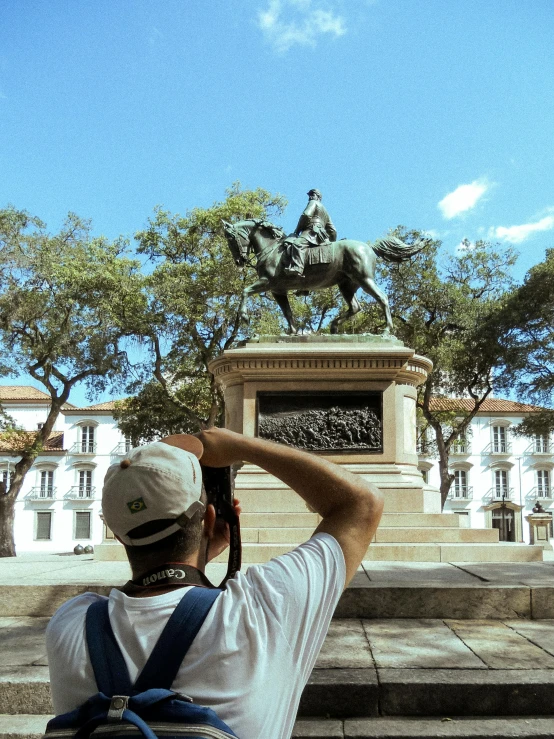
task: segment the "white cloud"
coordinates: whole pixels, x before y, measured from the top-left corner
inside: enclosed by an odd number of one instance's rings
[[[445,219],[451,219],[464,212],[472,209],[489,188],[489,184],[483,180],[476,180],[471,183],[458,186],[455,190],[447,195],[437,204]]]
[[[490,236],[502,239],[512,244],[520,243],[528,239],[533,233],[538,232],[552,230],[554,227],[554,215],[549,215],[536,222],[506,227],[501,226],[491,229]]]
[[[309,46],[314,47],[319,36],[326,34],[336,37],[340,37],[346,33],[346,26],[343,18],[328,8],[328,4],[324,6],[321,0],[269,0],[267,7],[258,13],[258,24],[267,39],[278,52],[284,53],[295,45]]]

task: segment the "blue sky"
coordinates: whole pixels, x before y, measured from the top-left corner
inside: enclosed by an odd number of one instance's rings
[[[376,239],[398,224],[427,230],[442,239],[447,249],[455,249],[462,239],[487,238],[513,244],[521,253],[516,274],[519,278],[554,244],[554,2],[542,0],[228,0],[3,0],[0,9],[0,206],[10,203],[38,215],[55,231],[69,210],[92,219],[95,233],[130,236],[144,226],[156,203],[178,213],[219,200],[235,179],[247,187],[261,186],[287,196],[290,205],[280,223],[292,231],[310,188],[319,187],[341,238]]]

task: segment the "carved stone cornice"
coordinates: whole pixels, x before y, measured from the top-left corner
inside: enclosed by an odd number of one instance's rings
[[[270,345],[258,344],[248,345],[244,348],[228,350],[221,356],[211,362],[210,367],[217,382],[224,388],[250,381],[293,381],[357,380],[394,381],[399,384],[417,386],[425,381],[433,363],[427,358],[417,355],[410,348],[352,344],[328,344],[294,345],[282,343]]]

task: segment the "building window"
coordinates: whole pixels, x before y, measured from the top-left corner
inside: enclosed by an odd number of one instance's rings
[[[51,540],[52,512],[35,512],[36,520],[36,533],[35,540]]]
[[[115,540],[115,535],[107,525],[108,524],[104,523],[104,540]]]
[[[537,491],[538,497],[550,497],[550,475],[548,470],[537,470]]]
[[[454,497],[459,498],[467,498],[468,496],[467,471],[458,469],[454,471]]]
[[[429,471],[426,469],[421,469],[420,471],[424,482],[427,483],[430,481],[428,479],[429,475]]]
[[[86,453],[95,453],[95,426],[81,426],[81,452]]]
[[[504,470],[495,470],[494,489],[494,494],[496,498],[509,498],[509,486],[508,471]]]
[[[54,484],[54,472],[50,470],[40,470],[40,480],[39,497],[44,498],[53,497]]]
[[[92,496],[92,470],[79,470],[78,497],[83,498],[87,498]]]
[[[91,513],[87,511],[85,512],[75,512],[75,528],[74,539],[77,540],[91,539]]]
[[[10,486],[13,479],[14,474],[14,470],[10,470],[8,473],[8,469],[4,469],[0,471],[0,480],[5,486],[6,492]]]
[[[508,453],[508,447],[507,430],[505,426],[493,426],[493,451],[496,453]]]
[[[534,451],[537,453],[548,453],[549,449],[549,438],[547,434],[535,434],[534,439]]]

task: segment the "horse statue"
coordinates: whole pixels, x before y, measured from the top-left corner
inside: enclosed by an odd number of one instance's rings
[[[375,265],[378,256],[389,262],[403,262],[423,250],[427,242],[422,239],[409,245],[394,237],[380,238],[373,244],[347,239],[331,242],[308,248],[304,275],[292,276],[284,274],[284,267],[288,265],[288,258],[285,231],[266,220],[249,219],[231,223],[223,220],[225,237],[236,264],[241,267],[248,263],[251,253],[255,254],[258,279],[243,290],[239,313],[240,319],[248,326],[247,298],[255,294],[270,292],[278,304],[287,322],[289,334],[297,334],[298,330],[291,309],[287,294],[290,290],[304,293],[337,285],[348,307],[331,322],[330,330],[332,334],[337,334],[341,325],[361,310],[355,294],[359,287],[382,306],[386,320],[385,335],[393,332],[393,323],[387,296],[375,283]]]

